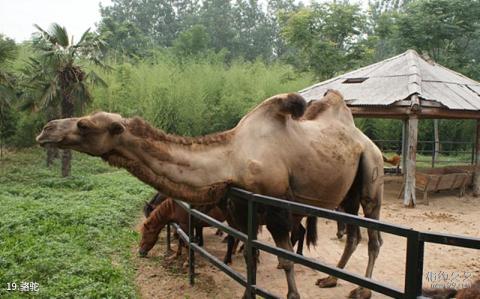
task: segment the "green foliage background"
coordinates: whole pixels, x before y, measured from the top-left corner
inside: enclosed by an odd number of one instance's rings
[[[162,57],[157,59],[156,63],[142,62],[135,64],[126,63],[118,64],[112,72],[101,74],[109,85],[108,89],[93,89],[95,100],[90,110],[102,110],[118,112],[127,117],[136,115],[140,115],[157,126],[171,133],[190,135],[200,135],[232,128],[244,114],[261,101],[273,95],[284,92],[299,90],[313,82],[313,78],[310,74],[297,72],[290,66],[276,63],[272,64],[267,64],[261,61],[248,62],[239,60],[228,65],[209,59],[192,59],[181,64],[172,59]]]

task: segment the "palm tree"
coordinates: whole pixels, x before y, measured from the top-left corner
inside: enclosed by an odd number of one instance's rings
[[[16,96],[15,88],[16,82],[16,77],[12,72],[8,71],[10,62],[16,58],[18,50],[14,41],[0,34],[0,160],[3,159],[3,149],[4,139],[14,132],[14,123],[12,120],[12,103]]]
[[[92,33],[88,30],[84,32],[78,42],[75,43],[73,37],[69,38],[66,28],[61,26],[57,23],[53,23],[47,32],[39,26],[34,24],[38,31],[33,44],[34,48],[39,54],[38,60],[35,63],[41,68],[41,72],[35,74],[31,81],[32,83],[38,80],[42,87],[39,99],[40,106],[46,111],[55,111],[54,107],[60,108],[61,117],[66,118],[73,117],[76,111],[82,111],[86,104],[90,102],[92,98],[88,88],[88,84],[98,84],[106,86],[106,84],[97,73],[91,70],[87,73],[85,70],[86,63],[91,63],[106,68],[101,59],[104,43],[97,35]],[[62,176],[66,177],[70,175],[71,167],[71,150],[64,150],[62,156]]]

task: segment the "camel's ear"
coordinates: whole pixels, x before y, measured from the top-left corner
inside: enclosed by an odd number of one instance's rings
[[[123,133],[125,129],[124,125],[118,122],[112,122],[114,123],[110,124],[109,129],[110,134],[115,135],[117,135]]]

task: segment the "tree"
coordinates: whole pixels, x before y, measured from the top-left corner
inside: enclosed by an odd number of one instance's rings
[[[16,96],[15,88],[16,82],[16,77],[8,69],[9,63],[17,57],[18,49],[15,43],[12,39],[7,38],[0,34],[0,160],[3,156],[3,148],[6,138],[14,134],[15,130],[15,120],[12,107],[12,103]]]
[[[182,4],[189,1],[169,1],[147,0],[142,1],[120,0],[112,0],[112,6],[100,7],[102,18],[101,24],[109,22],[121,27],[128,27],[137,29],[141,32],[135,34],[148,38],[148,44],[166,47],[171,45],[173,41],[177,36],[180,31],[181,27],[178,20],[176,11],[180,11],[173,6],[174,2],[177,4]],[[119,35],[115,39],[121,42],[121,37],[126,32],[118,31],[110,31]],[[186,4],[181,8],[196,9],[189,7],[191,6]],[[104,26],[100,25],[100,32],[103,33]],[[125,43],[128,44],[130,41],[126,39]]]
[[[234,41],[235,37],[235,32],[232,25],[233,15],[232,7],[230,1],[218,0],[205,0],[200,10],[200,21],[210,35],[212,48],[217,52],[223,49],[227,49],[230,53],[229,58],[233,58],[232,51],[235,45]]]
[[[150,47],[148,39],[134,23],[127,22],[120,23],[111,18],[107,17],[103,18],[99,26],[99,30],[102,40],[104,40],[113,55],[114,61],[117,62],[117,55],[124,57],[141,57],[145,56],[146,50]]]
[[[88,88],[88,84],[100,84],[105,86],[106,84],[94,70],[85,71],[85,61],[102,67],[106,67],[101,60],[102,49],[104,45],[103,41],[96,35],[89,32],[89,30],[85,31],[78,42],[74,43],[73,36],[70,40],[66,29],[58,24],[53,23],[48,31],[44,30],[39,26],[35,25],[38,30],[37,35],[34,41],[34,49],[38,52],[39,56],[36,66],[41,70],[29,81],[35,86],[38,84],[43,87],[41,91],[40,106],[47,110],[56,107],[60,107],[61,115],[64,118],[73,117],[76,111],[81,111],[84,107],[91,99],[91,95]],[[65,177],[70,175],[71,169],[71,150],[64,150],[62,156],[62,175]]]
[[[181,57],[195,56],[206,52],[210,47],[210,37],[203,25],[196,25],[181,33],[177,39],[173,43],[173,49],[175,54]]]
[[[366,17],[361,11],[359,6],[343,2],[339,4],[333,3],[313,4],[311,7],[302,9],[290,15],[283,28],[282,32],[287,41],[298,49],[305,64],[310,69],[315,72],[319,79],[326,79],[331,77],[340,71],[345,71],[358,66],[362,60],[365,52],[362,42],[365,38],[366,24]]]
[[[297,57],[298,56],[295,48],[287,44],[284,37],[281,35],[282,28],[286,26],[289,16],[303,7],[303,4],[296,5],[294,0],[271,0],[273,1],[268,1],[267,12],[271,28],[272,40],[272,49],[274,53],[274,57],[282,59],[295,66],[299,65]]]
[[[250,61],[254,60],[259,57],[268,60],[272,58],[273,53],[272,49],[274,40],[273,29],[269,20],[259,4],[257,0],[236,0],[232,8],[233,22],[232,26],[236,34],[234,39],[235,47],[231,50],[234,57],[240,56]]]
[[[480,2],[475,0],[423,0],[411,2],[407,5],[402,13],[398,14],[396,21],[400,47],[404,49],[409,48],[413,48],[430,56],[433,60],[446,66],[461,71],[477,79],[480,79],[474,76],[479,74],[478,58],[480,55],[479,39],[480,35],[480,22],[478,17],[480,14]]]

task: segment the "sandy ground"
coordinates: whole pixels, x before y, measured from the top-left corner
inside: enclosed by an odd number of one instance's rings
[[[196,275],[196,283],[194,287],[189,286],[186,268],[182,267],[183,260],[165,260],[165,232],[162,232],[157,244],[145,259],[135,258],[136,270],[136,283],[143,298],[241,298],[244,289],[225,274],[197,255]],[[385,198],[380,218],[386,222],[403,225],[419,230],[449,233],[480,237],[480,199],[474,198],[469,194],[459,199],[458,191],[434,193],[429,195],[430,203],[429,207],[421,203],[421,194],[417,193],[419,203],[415,209],[404,208],[401,200],[396,199],[401,185],[398,179],[387,180],[385,188]],[[429,287],[433,284],[450,283],[452,286],[471,283],[476,278],[480,277],[480,254],[474,250],[430,244],[425,246],[424,277],[424,286]],[[401,289],[404,285],[406,239],[388,234],[382,233],[384,242],[377,260],[373,276],[374,279]],[[302,298],[346,298],[355,285],[341,280],[336,288],[322,289],[315,286],[315,281],[326,275],[299,265],[295,265],[297,285]],[[345,240],[338,240],[335,235],[337,225],[332,221],[319,218],[318,225],[319,242],[316,248],[304,249],[304,255],[335,265],[343,251]],[[284,298],[287,291],[284,271],[276,269],[277,261],[276,257],[262,251],[257,276],[257,284]],[[362,229],[362,240],[345,269],[363,275],[367,264],[367,231]],[[214,234],[214,229],[205,229],[205,246],[213,254],[222,259],[227,246],[221,242],[222,238]],[[243,254],[236,254],[233,259],[233,269],[245,273]],[[258,238],[273,244],[272,238],[265,228]],[[372,298],[388,298],[374,292]]]

